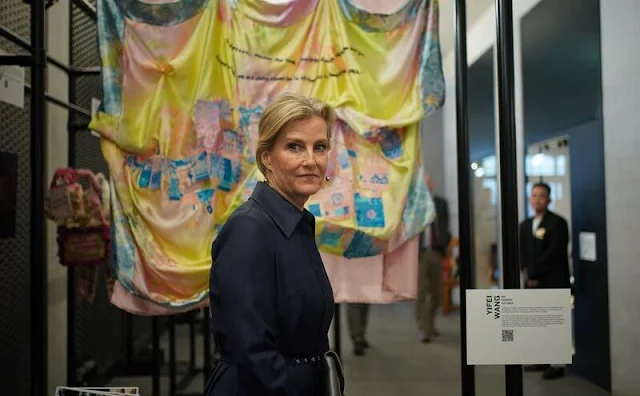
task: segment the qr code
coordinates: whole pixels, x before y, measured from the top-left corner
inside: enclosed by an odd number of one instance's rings
[[[514,340],[514,330],[502,330],[502,342],[513,342]]]

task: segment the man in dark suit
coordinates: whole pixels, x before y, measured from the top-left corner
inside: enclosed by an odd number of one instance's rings
[[[544,183],[538,183],[533,186],[530,198],[530,204],[535,212],[535,216],[522,222],[520,228],[520,244],[521,264],[526,288],[571,288],[568,254],[569,231],[567,221],[562,217],[548,210],[550,202],[550,186]],[[547,379],[558,378],[564,376],[564,368],[547,365],[525,366],[526,371],[544,371],[543,378]]]
[[[421,342],[428,343],[438,334],[435,325],[435,320],[438,308],[441,303],[442,291],[442,260],[447,250],[450,238],[449,225],[449,211],[446,199],[433,195],[436,217],[420,237],[419,252],[418,291],[416,302],[416,317],[420,333],[419,337]],[[433,185],[431,178],[427,176],[426,181],[429,189],[433,194]]]

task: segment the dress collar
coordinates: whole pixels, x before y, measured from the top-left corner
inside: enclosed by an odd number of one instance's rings
[[[278,227],[288,239],[291,236],[294,230],[303,218],[310,223],[313,231],[315,227],[315,219],[312,214],[305,209],[300,210],[287,200],[274,189],[265,182],[258,182],[250,198],[259,204],[273,220]]]

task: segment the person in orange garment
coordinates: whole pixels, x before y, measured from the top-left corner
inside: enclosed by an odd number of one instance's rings
[[[422,343],[429,343],[435,337],[439,335],[435,325],[438,308],[441,304],[442,288],[442,261],[445,254],[451,237],[449,227],[449,212],[448,205],[445,199],[433,194],[433,182],[427,175],[426,182],[433,199],[435,207],[436,217],[426,230],[420,235],[419,252],[418,285],[418,290],[415,307],[415,311],[419,329],[419,338]]]

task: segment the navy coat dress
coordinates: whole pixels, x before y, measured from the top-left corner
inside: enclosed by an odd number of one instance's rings
[[[250,199],[236,210],[222,228],[212,247],[213,264],[210,277],[210,300],[214,339],[221,353],[206,387],[206,396],[319,396],[323,354],[329,349],[328,332],[334,311],[333,292],[315,241],[315,219],[310,212],[296,208],[266,183],[258,183]]]

